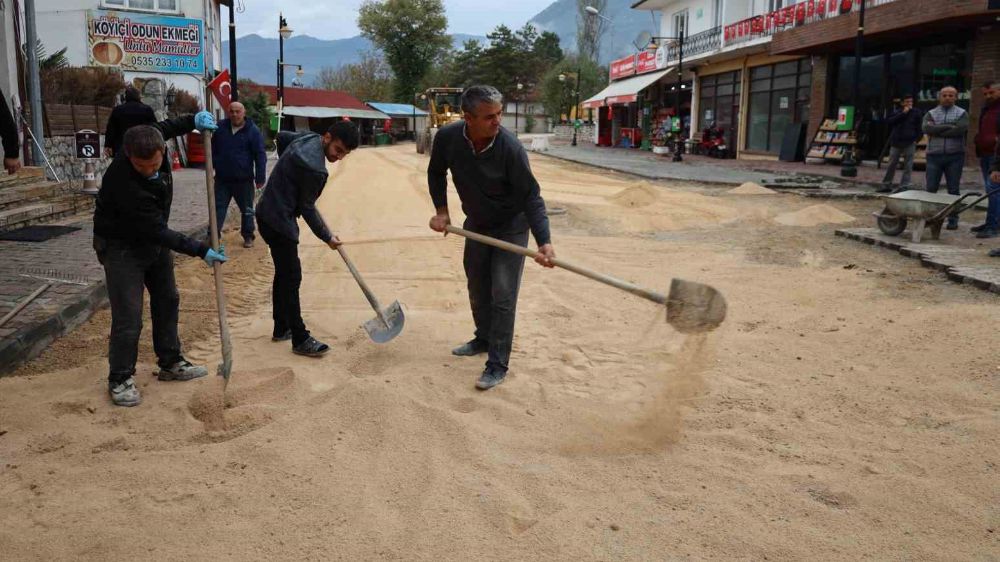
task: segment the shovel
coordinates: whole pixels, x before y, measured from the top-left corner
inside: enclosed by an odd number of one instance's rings
[[[720,326],[725,319],[727,307],[724,297],[713,287],[700,283],[673,278],[668,296],[648,290],[630,283],[562,260],[552,259],[551,264],[643,298],[666,306],[666,322],[680,332],[686,334],[709,332]],[[540,256],[538,251],[449,225],[445,230],[472,240],[527,257],[534,258]]]
[[[365,296],[376,313],[376,317],[364,323],[363,326],[371,339],[377,343],[385,343],[395,338],[403,329],[405,318],[399,302],[395,301],[388,307],[383,309],[375,295],[362,278],[359,272],[344,250],[342,246],[338,246],[338,251]]]
[[[228,383],[232,369],[232,347],[226,312],[226,304],[222,272],[220,263],[213,263],[213,269],[216,291],[216,297],[222,347],[222,362],[218,367],[218,374],[224,378],[224,390]],[[212,156],[212,131],[203,131],[204,141],[206,180],[209,215],[209,228],[211,245],[215,251],[219,252],[219,232],[216,213],[214,185],[214,170]]]

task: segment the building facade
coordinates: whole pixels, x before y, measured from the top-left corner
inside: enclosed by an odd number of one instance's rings
[[[736,157],[776,159],[789,134],[798,135],[793,141],[806,146],[826,119],[837,118],[839,108],[853,104],[853,51],[861,0],[644,0],[632,5],[635,9],[661,11],[661,36],[674,37],[685,27],[684,68],[685,80],[691,72],[692,94],[689,108],[691,132],[715,124],[723,129]],[[861,94],[857,109],[862,157],[878,158],[889,132],[883,122],[903,94],[915,95],[921,108],[933,107],[940,87],[953,84],[960,90],[960,105],[970,110],[976,125],[981,104],[979,85],[1000,78],[1000,4],[994,0],[866,0],[865,55],[862,61]],[[668,53],[667,66],[678,63],[672,48]]]

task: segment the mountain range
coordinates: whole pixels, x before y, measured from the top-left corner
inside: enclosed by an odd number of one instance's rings
[[[360,36],[341,39],[326,40],[304,35],[291,37],[284,42],[285,62],[303,66],[302,84],[310,86],[322,67],[338,68],[343,65],[358,62],[360,53],[374,48],[368,40]],[[634,0],[609,0],[603,14],[612,20],[602,44],[600,61],[603,65],[612,60],[636,51],[632,43],[640,32],[646,31],[658,36],[660,14],[646,11],[633,10],[629,7]],[[238,77],[251,79],[262,84],[274,84],[276,80],[276,61],[278,57],[278,39],[252,34],[237,38]],[[540,31],[550,31],[559,35],[561,45],[566,52],[576,51],[576,0],[557,0],[529,20]],[[482,36],[452,33],[454,48],[459,49],[466,40],[488,41]],[[222,43],[223,66],[228,66],[228,40]],[[292,69],[286,69],[286,85],[290,84],[294,76]]]

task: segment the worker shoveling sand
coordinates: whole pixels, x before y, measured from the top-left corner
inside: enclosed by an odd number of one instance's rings
[[[737,187],[726,191],[727,194],[740,195],[772,195],[777,194],[777,192],[753,182],[746,182]]]
[[[852,216],[826,204],[820,204],[811,206],[792,212],[785,213],[777,215],[774,219],[776,223],[788,226],[805,227],[815,226],[825,224],[844,224],[853,222],[856,219]]]

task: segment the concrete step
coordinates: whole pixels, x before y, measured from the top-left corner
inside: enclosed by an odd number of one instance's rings
[[[71,190],[70,185],[66,182],[61,183],[45,181],[44,179],[33,178],[33,182],[0,188],[0,210],[20,205],[47,199],[65,194]]]
[[[28,167],[20,169],[15,175],[9,175],[0,168],[0,193],[9,187],[45,180],[44,170],[39,167]]]
[[[8,208],[0,210],[0,231],[7,231],[35,224],[44,224],[94,208],[95,202],[94,197],[75,193],[48,198],[47,200],[32,201]]]

